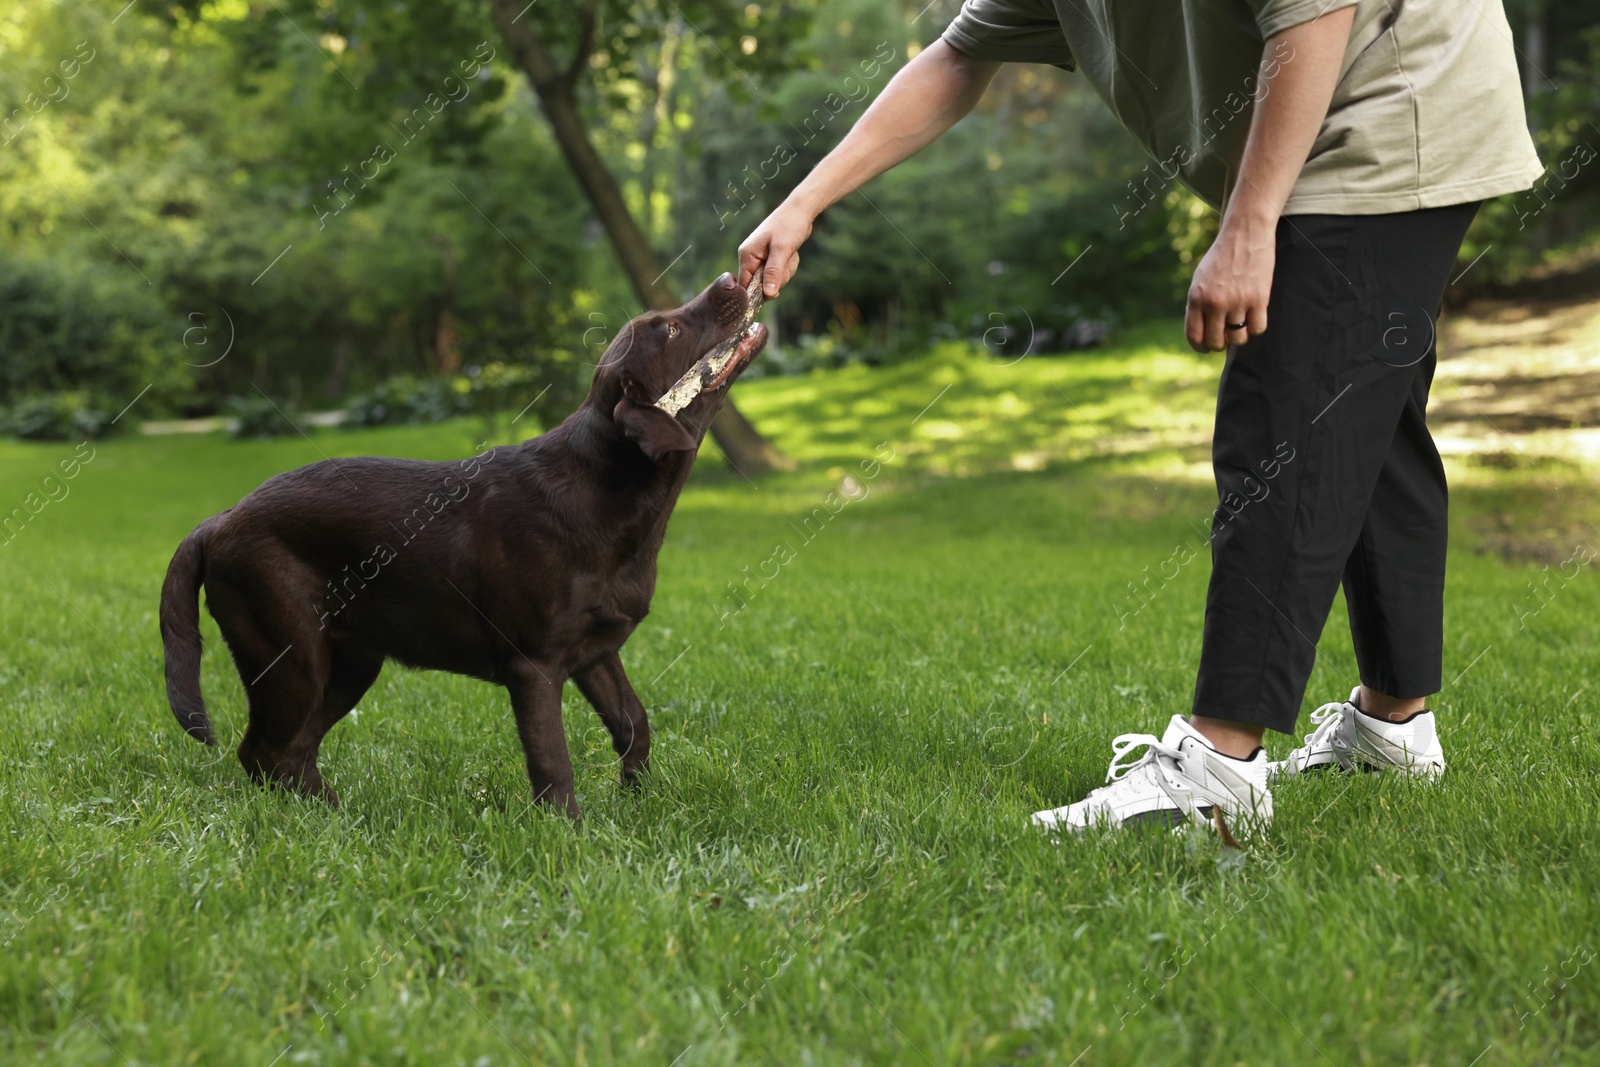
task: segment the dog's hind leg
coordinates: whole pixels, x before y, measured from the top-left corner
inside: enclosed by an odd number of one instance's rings
[[[321,649],[302,649],[288,641],[271,660],[261,656],[234,656],[246,683],[249,705],[249,723],[238,750],[239,759],[249,774],[259,782],[274,782],[294,790],[318,796],[321,791],[320,775],[315,770],[315,745],[307,739],[304,729],[312,709],[320,704],[327,672],[326,656]]]
[[[523,659],[512,666],[507,684],[535,800],[561,809],[575,819],[580,815],[574,791],[574,777],[561,714],[561,695],[565,676],[548,666],[541,668]]]
[[[646,712],[631,685],[618,654],[612,653],[574,676],[577,686],[596,711],[611,735],[613,746],[621,761],[621,781],[624,786],[633,785],[648,768],[650,748],[650,731]]]
[[[303,730],[313,710],[321,707],[332,661],[324,633],[317,629],[315,615],[276,588],[252,581],[248,590],[230,583],[210,582],[207,589],[209,605],[230,648],[246,692],[249,708],[249,723],[238,750],[239,759],[253,779],[316,795],[321,787],[314,765],[315,742],[308,744]]]
[[[383,656],[335,647],[332,652],[331,664],[320,705],[307,716],[294,748],[305,753],[300,775],[302,787],[307,793],[320,796],[337,807],[338,795],[324,780],[316,763],[321,742],[331,728],[354,708],[376,679],[383,665]]]

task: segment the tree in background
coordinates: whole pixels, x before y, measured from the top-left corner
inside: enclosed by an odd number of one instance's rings
[[[579,81],[593,68],[610,72],[610,88],[616,92],[620,78],[636,80],[638,56],[660,46],[665,19],[658,4],[613,1],[602,6],[598,0],[587,0],[579,13],[577,40],[563,65],[547,48],[543,20],[515,0],[490,0],[494,21],[527,75],[572,172],[589,199],[641,301],[655,309],[674,308],[681,300],[664,281],[666,272],[593,143],[578,108]],[[711,28],[708,43],[725,64],[709,64],[707,68],[725,78],[733,73],[749,78],[727,58],[727,48],[743,51],[742,42],[764,36],[768,44],[761,66],[769,68],[783,61],[784,49],[799,21],[768,4],[765,18],[759,4],[683,0],[689,10],[669,2],[680,20],[698,26],[694,15]],[[723,405],[711,426],[714,439],[735,468],[753,472],[794,466],[760,434],[731,401]]]
[[[658,71],[652,64],[667,42],[682,43],[687,28],[698,38],[694,49],[699,77],[755,87],[754,76],[780,73],[792,66],[806,19],[795,5],[736,3],[731,0],[588,0],[581,4],[466,0],[413,7],[376,0],[347,0],[338,4],[306,0],[284,9],[310,18],[321,32],[340,41],[339,73],[324,73],[325,86],[344,76],[365,88],[390,84],[436,92],[440,57],[455,54],[476,41],[493,40],[510,45],[507,57],[524,73],[572,177],[590,205],[638,299],[648,308],[672,308],[683,300],[667,280],[667,269],[635,215],[644,206],[631,204],[589,132],[597,124],[638,122],[633,108],[649,91]],[[730,403],[711,427],[715,440],[735,466],[750,473],[790,464]],[[746,41],[760,41],[760,50],[749,49]]]

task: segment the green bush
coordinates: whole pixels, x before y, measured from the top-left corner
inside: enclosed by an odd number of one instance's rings
[[[468,412],[467,389],[457,389],[457,382],[466,382],[465,377],[419,379],[409,375],[400,375],[380,383],[369,391],[353,395],[346,403],[342,425],[348,427],[406,424],[424,424],[442,421]]]
[[[85,395],[99,398],[114,412],[154,385],[140,406],[151,411],[186,391],[187,376],[182,362],[171,357],[170,350],[181,332],[145,288],[109,272],[103,275],[90,268],[75,274],[50,261],[9,258],[0,260],[0,403],[27,403],[28,422],[49,421],[45,409],[56,403],[82,409]],[[41,399],[59,396],[75,397],[69,400]]]
[[[244,439],[276,437],[299,432],[293,404],[289,400],[274,401],[264,396],[249,397],[229,397],[226,406],[229,412],[236,420],[232,433],[235,438]]]
[[[504,415],[520,416],[525,408],[534,407],[535,422],[547,423],[555,410],[552,405],[571,400],[570,390],[562,390],[559,398],[544,387],[550,383],[537,367],[495,361],[482,366],[470,366],[464,374],[420,379],[407,374],[390,378],[367,391],[352,396],[346,404],[342,426],[352,428],[381,425],[432,423],[471,414],[492,424]]]
[[[115,429],[111,420],[116,416],[107,403],[80,392],[65,392],[25,398],[0,414],[0,428],[10,435],[27,440],[54,440],[93,439],[108,435]]]
[[[527,426],[551,422],[552,401],[560,403],[544,369],[521,364],[511,364],[498,361],[471,368],[465,378],[468,409],[492,427],[503,414],[516,418],[526,408],[533,417]],[[552,366],[559,366],[561,361],[552,361]],[[459,377],[455,387],[461,388]]]

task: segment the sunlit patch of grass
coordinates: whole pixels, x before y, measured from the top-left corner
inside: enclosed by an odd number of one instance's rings
[[[958,477],[1008,469],[1038,469],[1095,457],[1124,458],[1145,470],[1161,470],[1205,450],[1220,357],[1188,353],[1172,323],[1161,323],[1129,331],[1126,341],[1108,349],[1005,360],[963,343],[943,344],[922,357],[881,368],[851,367],[824,375],[761,380],[739,387],[740,404],[791,454],[806,463],[848,464],[860,456],[862,443],[893,442],[912,470]]]
[[[1600,463],[1600,299],[1537,301],[1525,299],[1485,300],[1466,314],[1445,316],[1441,345],[1443,357],[1435,380],[1429,420],[1446,456],[1463,458],[1462,473],[1469,478],[1512,459],[1523,464],[1574,462],[1592,467]]]

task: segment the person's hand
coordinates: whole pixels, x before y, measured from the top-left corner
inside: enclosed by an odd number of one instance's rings
[[[752,231],[739,248],[739,285],[748,286],[759,269],[763,275],[763,293],[766,298],[775,298],[797,270],[799,262],[798,249],[811,234],[814,217],[812,213],[786,200]]]
[[[1220,233],[1197,267],[1188,294],[1185,330],[1189,345],[1198,352],[1219,352],[1230,345],[1241,344],[1267,330],[1267,313],[1275,260],[1275,225],[1240,218],[1225,220]]]

